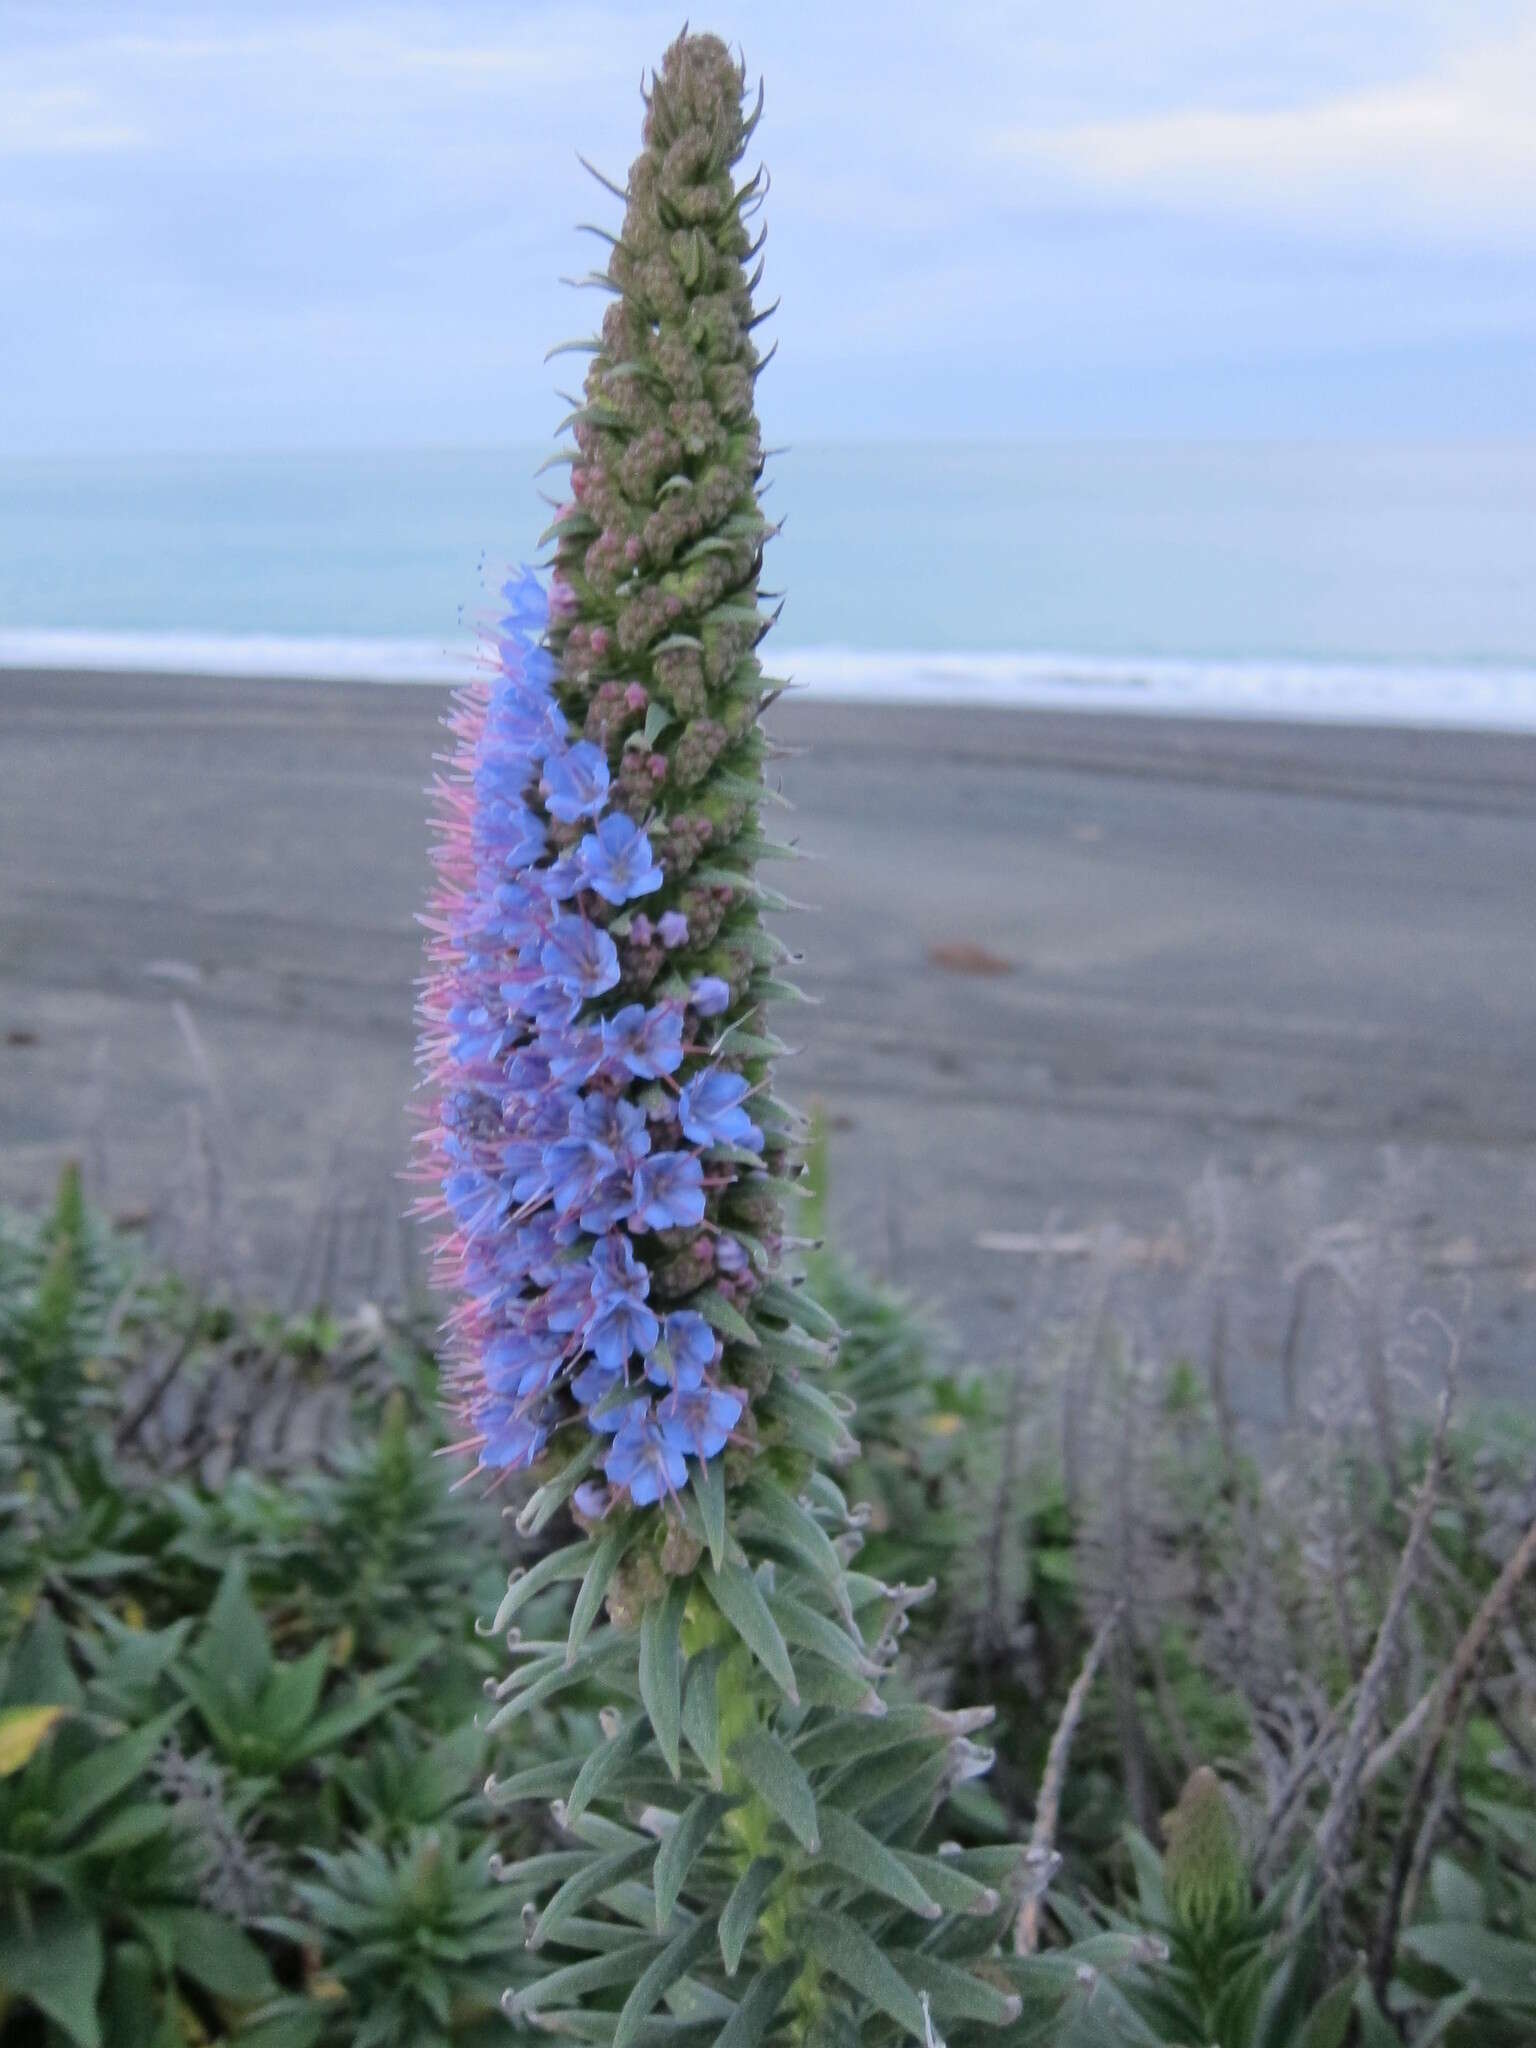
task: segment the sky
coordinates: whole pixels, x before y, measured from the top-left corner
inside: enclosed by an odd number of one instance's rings
[[[798,439],[1066,436],[1502,438],[1536,432],[1536,0],[1038,0],[1012,6],[959,0],[722,0],[706,18],[766,80],[767,110],[754,142],[771,169],[767,289],[783,298],[765,416]],[[638,142],[640,77],[680,25],[679,12],[640,4],[272,4],[164,6],[145,0],[0,1],[0,454],[522,443],[549,437],[575,360],[544,361],[550,341],[589,333],[602,300],[558,283],[601,259],[579,221],[617,226],[617,203],[580,169],[578,149],[620,181]]]

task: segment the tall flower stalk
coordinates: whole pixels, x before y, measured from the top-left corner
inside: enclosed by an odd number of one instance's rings
[[[456,1292],[450,1367],[468,1449],[488,1474],[525,1474],[524,1532],[569,1514],[575,1537],[514,1577],[492,1625],[514,1656],[492,1723],[514,1753],[523,1717],[575,1697],[605,1701],[598,1748],[513,1770],[493,1787],[500,1802],[547,1801],[562,1846],[502,1873],[525,1893],[528,1954],[509,1968],[513,2014],[612,2048],[681,2031],[744,2048],[763,2038],[869,2041],[1019,2027],[1027,1992],[1038,2024],[1087,1994],[1080,1973],[1002,1952],[1021,1891],[1046,1876],[1018,1849],[933,1848],[930,1838],[947,1789],[990,1761],[971,1739],[991,1716],[903,1702],[891,1671],[914,1592],[858,1572],[859,1519],[832,1474],[854,1451],[849,1414],[821,1385],[838,1331],[800,1286],[791,1216],[800,1193],[799,1118],[774,1094],[768,1005],[792,991],[762,912],[781,903],[762,882],[763,712],[776,690],[760,668],[763,450],[755,414],[762,175],[735,180],[753,125],[741,70],[717,38],[684,34],[655,78],[602,284],[612,294],[570,428],[570,495],[551,528],[552,576],[514,576],[479,669],[452,716],[422,1045],[437,1108],[424,1169],[439,1185],[441,1279]],[[566,1589],[558,1630],[543,1622],[552,1588]]]

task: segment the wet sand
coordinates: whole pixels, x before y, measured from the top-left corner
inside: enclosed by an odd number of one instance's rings
[[[994,1365],[1035,1342],[1040,1239],[1054,1242],[1052,1310],[1069,1314],[1086,1247],[1118,1232],[1115,1311],[1141,1349],[1201,1351],[1216,1292],[1227,1298],[1226,1372],[1245,1411],[1273,1415],[1298,1262],[1322,1255],[1396,1321],[1421,1299],[1466,1308],[1468,1370],[1485,1391],[1536,1397],[1536,739],[1016,712],[798,704],[776,712],[789,832],[814,859],[784,870],[786,889],[819,909],[785,922],[817,1006],[778,1019],[800,1046],[785,1092],[826,1106],[833,1125],[834,1215],[843,1241],[937,1307],[963,1355]],[[110,1207],[152,1215],[158,1241],[222,1279],[292,1299],[398,1290],[408,1257],[395,1175],[407,1146],[417,911],[426,885],[424,803],[442,694],[422,688],[19,673],[0,679],[0,1200],[39,1200],[65,1156],[81,1156]]]

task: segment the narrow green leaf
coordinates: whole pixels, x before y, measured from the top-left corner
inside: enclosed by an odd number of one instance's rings
[[[50,1803],[56,1817],[49,1833],[59,1842],[74,1837],[84,1822],[112,1800],[144,1770],[184,1710],[176,1708],[93,1751],[60,1773],[52,1790]]]
[[[728,1975],[735,1977],[746,1943],[757,1922],[762,1905],[772,1884],[782,1869],[781,1860],[775,1857],[760,1857],[753,1860],[736,1884],[720,1916],[718,1933],[722,1956]]]
[[[83,1860],[109,1858],[127,1853],[162,1835],[170,1827],[172,1816],[170,1807],[160,1802],[145,1802],[127,1806],[114,1813],[76,1851]]]
[[[767,2032],[798,1972],[797,1962],[792,1958],[776,1964],[753,1980],[729,2021],[716,2038],[713,2048],[754,2048]]]
[[[485,1725],[487,1734],[502,1729],[552,1698],[580,1683],[604,1663],[629,1656],[627,1638],[612,1630],[605,1630],[582,1646],[573,1660],[567,1665],[563,1651],[554,1653],[545,1664],[526,1666],[518,1676],[525,1679],[533,1669],[540,1668],[543,1674],[535,1682],[524,1685],[501,1705]]]
[[[657,1954],[659,1944],[654,1937],[628,1941],[610,1952],[559,1968],[516,1990],[510,2002],[510,2016],[517,2019],[563,1999],[584,1997],[590,1992],[620,1985],[632,1986],[648,1962]]]
[[[530,1536],[540,1533],[576,1490],[584,1477],[596,1465],[603,1447],[596,1438],[589,1438],[552,1479],[543,1484],[526,1502],[516,1516],[515,1525],[519,1535]]]
[[[648,1722],[643,1716],[635,1716],[629,1720],[611,1740],[601,1744],[589,1756],[580,1769],[567,1801],[565,1820],[568,1827],[572,1827],[614,1775],[631,1760],[643,1744]]]
[[[749,1784],[808,1852],[816,1853],[820,1845],[816,1799],[809,1780],[786,1746],[766,1729],[751,1730],[738,1741],[731,1752],[732,1761]]]
[[[680,1735],[683,1655],[681,1645],[681,1626],[686,1597],[686,1584],[674,1580],[663,1599],[646,1608],[641,1620],[638,1675],[641,1698],[673,1779],[680,1775]]]
[[[883,1718],[884,1702],[868,1679],[820,1659],[803,1660],[798,1670],[800,1701],[806,1708],[830,1708],[841,1714],[850,1714],[877,1720]]]
[[[858,1454],[858,1444],[840,1415],[819,1388],[781,1376],[774,1381],[770,1396],[771,1413],[785,1425],[791,1445],[818,1459],[834,1465],[846,1464]]]
[[[681,1726],[683,1737],[705,1770],[714,1789],[719,1790],[723,1782],[723,1764],[718,1699],[718,1673],[727,1653],[724,1645],[716,1645],[687,1661]]]
[[[657,1930],[664,1931],[671,1919],[688,1873],[695,1859],[709,1841],[721,1817],[734,1803],[727,1795],[709,1792],[695,1798],[663,1840],[657,1855],[653,1878]]]
[[[1324,1995],[1307,2018],[1299,2037],[1298,2048],[1341,2048],[1346,2036],[1360,1974],[1357,1968],[1333,1985]],[[1431,2036],[1421,2035],[1415,2048],[1428,2048]]]
[[[778,1315],[806,1330],[808,1334],[829,1341],[835,1340],[842,1335],[841,1329],[833,1316],[802,1288],[788,1286],[781,1281],[775,1281],[764,1287],[757,1298],[760,1307],[766,1312]]]
[[[1433,1922],[1405,1930],[1400,1944],[1409,1954],[1465,1985],[1476,1981],[1485,2001],[1536,2010],[1536,1944],[1463,1923]]]
[[[653,1960],[641,1974],[621,2009],[613,2037],[613,2048],[629,2048],[641,2026],[664,1994],[689,1968],[712,1943],[714,1931],[711,1921],[702,1917],[682,1931]]]
[[[477,1633],[485,1636],[502,1635],[526,1602],[556,1583],[585,1576],[598,1547],[594,1540],[584,1539],[559,1551],[549,1553],[527,1570],[513,1576],[490,1625],[482,1628],[477,1622]]]
[[[737,1309],[712,1289],[707,1289],[691,1298],[689,1305],[698,1311],[721,1335],[750,1348],[757,1348],[759,1341],[757,1333]]]
[[[797,1738],[792,1746],[805,1768],[836,1767],[923,1737],[936,1747],[933,1714],[927,1707],[895,1707],[883,1719],[833,1722]]]
[[[843,1810],[856,1813],[905,1785],[936,1756],[943,1762],[943,1752],[938,1743],[929,1738],[918,1737],[887,1745],[879,1751],[856,1760],[842,1770],[824,1796]],[[876,1722],[875,1727],[884,1727],[884,1722]]]
[[[845,1672],[867,1681],[879,1675],[878,1669],[865,1654],[861,1646],[846,1630],[802,1602],[787,1594],[775,1593],[764,1597],[786,1641],[811,1651]]]
[[[529,1949],[537,1949],[554,1936],[562,1924],[612,1888],[649,1867],[655,1856],[655,1843],[648,1841],[603,1855],[582,1857],[581,1865],[563,1880],[539,1916],[526,1942]]]
[[[839,1914],[819,1913],[804,1923],[804,1941],[825,1967],[864,2000],[883,2013],[919,2042],[927,2041],[923,2012],[917,1995],[869,1935],[854,1922]]]
[[[253,1698],[264,1684],[273,1666],[266,1626],[249,1595],[243,1563],[236,1561],[226,1568],[195,1649],[196,1660],[211,1674]]]
[[[524,1800],[557,1798],[566,1794],[591,1756],[556,1759],[532,1765],[503,1779],[488,1778],[484,1787],[485,1796],[498,1808]]]
[[[105,1961],[98,1926],[70,1904],[34,1910],[28,1930],[13,1922],[0,1930],[0,1984],[8,2000],[32,2003],[79,2048],[102,2048],[96,2007]]]
[[[806,1569],[825,1585],[839,1607],[847,1607],[843,1562],[821,1524],[777,1483],[765,1477],[754,1481],[748,1496],[750,1511],[801,1560]]]
[[[251,2026],[243,2027],[238,2036],[240,2048],[315,2048],[326,2024],[324,2009],[318,2010],[306,2000],[301,2007],[295,2000],[292,2009],[281,2010]],[[169,2048],[168,2037],[162,2037],[162,2043]]]
[[[1020,2017],[1022,1998],[924,1951],[898,1950],[891,1952],[891,1959],[899,1973],[917,1990],[928,1993],[933,2011],[943,2019],[970,2020],[992,2027],[1008,2025]]]
[[[799,1700],[794,1670],[785,1642],[752,1573],[741,1563],[728,1563],[723,1570],[707,1569],[701,1578],[715,1606],[790,1701]]]
[[[167,1908],[162,1918],[170,1928],[176,1964],[182,1973],[218,1997],[252,2007],[278,1995],[278,1986],[261,1951],[241,1929],[214,1912],[193,1908]]]
[[[1480,1996],[1480,1987],[1473,1985],[1437,2004],[1429,2015],[1426,2023],[1414,2037],[1413,2048],[1433,2048],[1446,2037],[1452,2025],[1477,2003]],[[1302,2043],[1302,2048],[1317,2048],[1308,2036]],[[1336,2048],[1336,2042],[1331,2040],[1324,2044],[1324,2048]]]
[[[316,1714],[329,1665],[330,1644],[323,1639],[301,1658],[274,1665],[261,1694],[263,1732],[274,1745],[285,1746],[297,1739]]]
[[[566,1667],[570,1667],[599,1613],[604,1596],[636,1526],[632,1517],[626,1517],[602,1538],[583,1579],[572,1613],[565,1655]]]
[[[1138,1895],[1138,1916],[1144,1924],[1155,1927],[1168,1925],[1169,1913],[1164,1884],[1161,1858],[1144,1835],[1132,1826],[1123,1831],[1124,1843],[1130,1857]]]
[[[715,1458],[693,1468],[692,1485],[699,1507],[712,1564],[717,1572],[723,1568],[726,1556],[726,1518],[723,1459]]]
[[[996,1912],[1001,1902],[998,1891],[957,1868],[949,1858],[921,1854],[905,1849],[895,1849],[894,1853],[944,1911],[981,1916]]]
[[[896,1855],[852,1817],[829,1806],[820,1816],[823,1854],[832,1865],[867,1888],[882,1895],[926,1919],[939,1918],[941,1909],[916,1877]]]

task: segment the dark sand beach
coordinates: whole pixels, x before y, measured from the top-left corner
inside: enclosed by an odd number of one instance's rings
[[[938,1309],[959,1354],[990,1366],[1027,1349],[1044,1314],[1081,1314],[1082,1290],[1105,1286],[1133,1351],[1202,1356],[1215,1344],[1237,1405],[1258,1418],[1277,1416],[1301,1270],[1310,1259],[1340,1298],[1319,1317],[1347,1313],[1389,1357],[1420,1301],[1463,1316],[1469,1376],[1484,1392],[1531,1400],[1536,1385],[1536,738],[803,703],[776,712],[789,833],[815,859],[784,870],[784,886],[818,911],[784,923],[818,1004],[777,1021],[801,1047],[785,1092],[832,1118],[835,1221],[844,1243]],[[0,1200],[42,1199],[63,1159],[78,1155],[111,1209],[145,1217],[154,1242],[225,1283],[292,1301],[400,1290],[410,1235],[398,1226],[426,841],[423,800],[443,697],[434,689],[14,672],[0,679]]]

